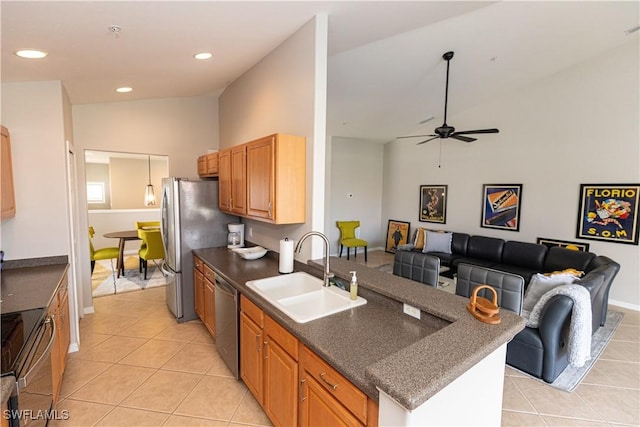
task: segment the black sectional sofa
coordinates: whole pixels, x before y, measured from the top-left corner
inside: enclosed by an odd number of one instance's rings
[[[438,271],[441,265],[450,269],[442,275],[458,275],[457,295],[468,296],[481,281],[499,289],[499,305],[520,314],[513,299],[502,301],[502,284],[509,276],[522,277],[522,290],[509,290],[510,294],[524,295],[531,278],[535,273],[545,273],[572,268],[586,273],[576,282],[586,287],[591,296],[592,322],[592,333],[605,324],[607,313],[609,289],[621,266],[608,257],[586,252],[525,242],[511,241],[482,236],[472,236],[462,233],[453,233],[451,243],[451,253],[435,252],[424,252],[417,250],[397,251],[394,262],[394,274],[436,287]],[[573,300],[563,295],[556,295],[547,302],[543,310],[538,328],[525,328],[508,344],[507,357],[508,364],[552,383],[567,365],[567,340]],[[472,274],[483,279],[472,280]]]

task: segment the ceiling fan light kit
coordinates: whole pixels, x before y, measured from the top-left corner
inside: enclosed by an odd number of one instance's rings
[[[454,56],[454,51],[448,51],[443,54],[442,58],[447,61],[445,95],[444,118],[443,125],[434,129],[434,134],[426,135],[421,135],[403,136],[398,138],[430,137],[416,144],[419,145],[437,139],[442,139],[453,138],[467,143],[475,141],[477,139],[465,135],[481,134],[494,133],[498,133],[499,129],[493,128],[476,130],[456,131],[454,127],[447,124],[448,93],[449,83],[449,73],[450,61]]]

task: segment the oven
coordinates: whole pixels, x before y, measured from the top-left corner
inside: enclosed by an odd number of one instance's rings
[[[53,413],[53,393],[51,351],[56,336],[55,323],[53,319],[44,308],[39,308],[11,313],[5,313],[1,314],[2,338],[2,349],[1,359],[2,375],[14,375],[17,381],[17,395],[9,401],[8,414],[10,427],[25,426],[46,426]]]

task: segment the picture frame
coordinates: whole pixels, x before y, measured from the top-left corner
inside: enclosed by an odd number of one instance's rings
[[[410,227],[410,223],[405,221],[389,220],[387,230],[385,252],[395,253],[397,246],[402,245],[408,243]]]
[[[499,229],[511,231],[519,231],[522,193],[522,184],[484,184],[483,189],[482,210],[481,227]]]
[[[588,252],[590,245],[587,243],[566,241],[554,239],[542,238],[538,237],[536,241],[537,244],[542,244],[550,248],[556,246],[575,250]]]
[[[446,223],[446,215],[447,195],[448,185],[420,185],[420,202],[419,221],[444,224]]]
[[[638,245],[639,232],[638,223],[638,206],[640,190],[640,184],[581,184],[580,189],[578,217],[576,234],[577,238],[606,241],[608,242]]]

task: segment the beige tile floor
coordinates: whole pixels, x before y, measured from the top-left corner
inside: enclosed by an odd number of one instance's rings
[[[74,426],[271,426],[270,422],[243,383],[234,379],[215,349],[215,343],[200,321],[177,324],[166,307],[163,287],[94,299],[95,314],[87,315],[80,321],[81,351],[69,355],[58,410],[68,410],[69,419],[56,421],[53,425]],[[615,307],[626,313],[622,324],[593,369],[573,393],[562,392],[527,377],[507,367],[504,381],[503,426],[593,426],[640,425],[640,313]],[[382,251],[371,251],[367,265],[376,266],[392,262],[393,255]],[[359,256],[355,262],[364,263],[364,256]]]

